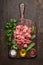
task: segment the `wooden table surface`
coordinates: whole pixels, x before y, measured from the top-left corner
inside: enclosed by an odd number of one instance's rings
[[[0,65],[43,65],[43,0],[0,0]],[[7,22],[10,18],[15,18],[13,17],[20,18],[19,8],[18,4],[19,6],[19,3],[23,3],[21,2],[25,3],[26,8],[25,9],[25,18],[32,19],[35,23],[36,21],[37,27],[37,48],[38,54],[36,58],[34,59],[9,59],[8,56],[8,51],[7,44],[5,40],[5,29],[4,28]]]

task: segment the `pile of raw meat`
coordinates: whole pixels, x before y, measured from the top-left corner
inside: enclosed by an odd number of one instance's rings
[[[33,41],[30,40],[31,36],[31,27],[27,27],[26,25],[22,26],[24,25],[18,25],[17,27],[16,25],[16,30],[14,32],[14,40],[16,40],[18,46],[22,48],[27,48],[27,46]]]

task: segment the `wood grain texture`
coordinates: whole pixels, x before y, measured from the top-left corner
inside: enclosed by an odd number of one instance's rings
[[[43,65],[43,7],[41,7],[39,0],[18,0],[20,1],[16,0],[0,0],[0,65]],[[37,34],[37,44],[38,56],[34,59],[16,59],[12,60],[14,59],[10,59],[9,60],[8,55],[7,48],[8,50],[7,45],[5,39],[5,29],[4,28],[7,22],[10,18],[15,18],[13,17],[20,18],[19,16],[20,16],[19,10],[19,6],[18,6],[20,2],[21,4],[21,2],[25,3],[26,7],[25,14],[25,18],[32,19],[35,23],[36,21],[37,27],[37,31],[38,29]],[[42,3],[41,2],[41,4],[42,4]]]

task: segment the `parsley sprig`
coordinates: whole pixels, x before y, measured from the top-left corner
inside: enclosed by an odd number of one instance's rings
[[[13,33],[16,28],[16,23],[17,21],[15,17],[14,19],[10,19],[6,25],[5,29],[6,27],[6,35],[8,42],[11,42],[12,40]]]

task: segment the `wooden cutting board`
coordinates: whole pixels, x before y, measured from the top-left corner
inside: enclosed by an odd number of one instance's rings
[[[33,41],[35,42],[35,46],[32,48],[35,49],[36,53],[35,57],[38,55],[37,54],[37,34],[36,23],[33,21],[29,19],[26,19],[24,18],[25,6],[23,2],[21,5],[20,3],[20,19],[18,19],[17,24],[18,25],[23,25],[24,26],[25,25],[29,27],[35,26],[34,27],[34,33],[36,36],[36,37]],[[16,57],[13,58],[34,58],[34,57],[32,57],[30,56],[31,48],[27,53],[25,57],[20,57],[19,52],[19,50],[17,50],[17,54]]]

